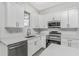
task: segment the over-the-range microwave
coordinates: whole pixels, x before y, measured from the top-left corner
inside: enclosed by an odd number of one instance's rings
[[[59,21],[49,21],[48,24],[48,28],[60,28],[61,24],[61,22]]]

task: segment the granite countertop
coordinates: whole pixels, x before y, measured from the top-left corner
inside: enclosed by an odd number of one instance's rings
[[[18,42],[26,40],[29,40],[25,38],[16,38],[14,39],[4,39],[0,40],[0,41],[6,45],[12,44]]]
[[[2,39],[0,40],[3,44],[8,45],[15,43],[22,41],[30,40],[31,39],[36,37],[38,36],[36,36],[28,38],[24,37],[20,37],[13,39],[15,38],[11,39],[10,38]]]
[[[15,43],[22,41],[29,40],[33,38],[45,35],[49,34],[48,33],[47,31],[42,31],[44,32],[33,34],[35,35],[30,35],[35,37],[32,37],[28,38],[23,36],[19,36],[11,38],[7,37],[8,38],[1,38],[0,42],[5,43],[3,44],[7,45]]]

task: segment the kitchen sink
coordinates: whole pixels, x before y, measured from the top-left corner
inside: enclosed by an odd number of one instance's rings
[[[34,35],[32,36],[27,36],[24,38],[28,38],[35,37]]]

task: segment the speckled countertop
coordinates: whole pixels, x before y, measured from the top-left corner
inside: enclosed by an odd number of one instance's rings
[[[15,43],[22,41],[30,40],[34,38],[39,36],[38,34],[37,36],[31,37],[30,38],[22,37],[13,38],[9,38],[1,39],[0,41],[6,45],[12,44]]]
[[[22,37],[18,38],[12,39],[7,38],[9,39],[4,39],[0,40],[0,41],[6,45],[12,44],[18,42],[22,41],[29,40],[28,38],[20,38]]]
[[[48,31],[44,31],[40,33],[37,33],[33,35],[35,37],[25,38],[24,34],[23,36],[22,36],[10,37],[12,38],[9,37],[5,38],[1,38],[0,42],[5,43],[3,44],[7,45],[15,43],[22,41],[29,40],[36,37],[46,35],[48,34]]]
[[[45,35],[43,34],[37,34],[35,35],[34,36],[34,37],[27,38],[25,37],[21,37],[9,38],[4,38],[0,40],[0,42],[1,42],[6,45],[9,45],[15,43],[22,41],[30,40],[34,38],[38,37],[42,35]]]

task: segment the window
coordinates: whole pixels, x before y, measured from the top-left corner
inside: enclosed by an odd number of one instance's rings
[[[30,25],[30,13],[29,13],[25,11],[24,12],[24,25],[25,27],[29,27]]]

